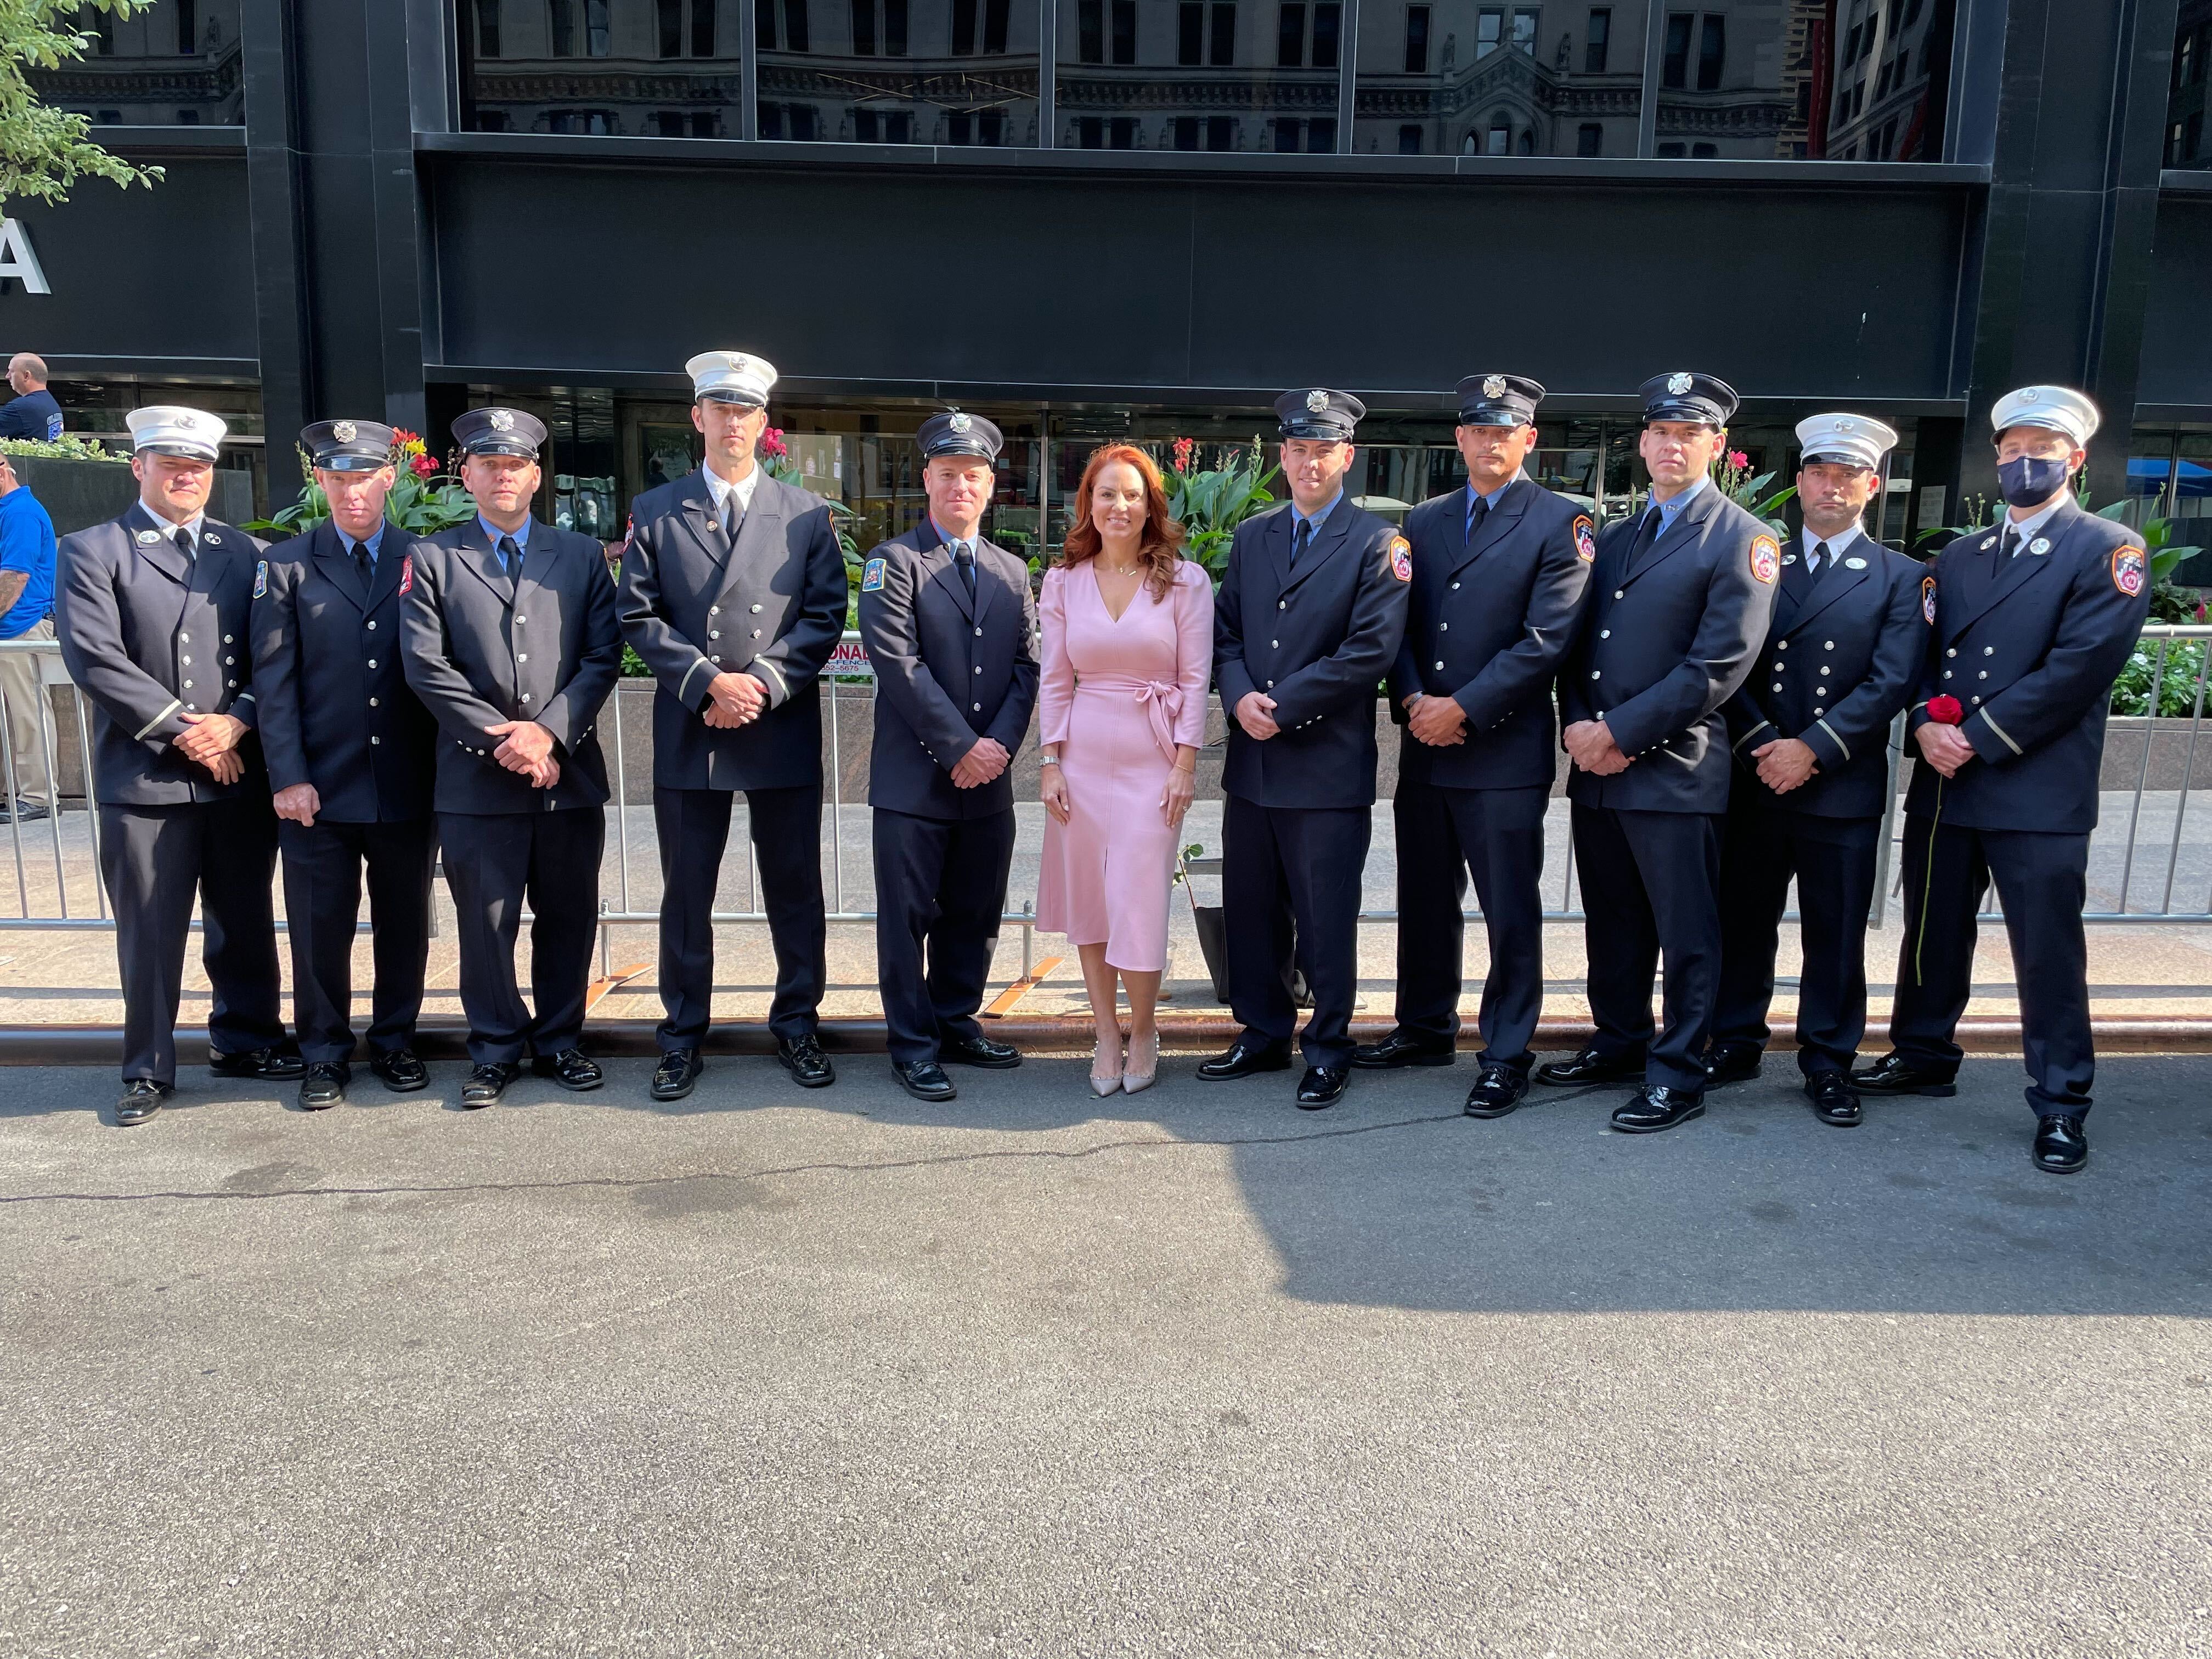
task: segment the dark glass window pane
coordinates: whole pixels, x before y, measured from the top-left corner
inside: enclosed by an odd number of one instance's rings
[[[764,0],[756,7],[756,43],[761,52],[774,52],[777,46],[776,12],[774,4]]]
[[[1213,67],[1231,67],[1235,64],[1237,6],[1232,0],[1214,0],[1211,6],[1212,23],[1209,63]]]
[[[586,30],[586,46],[588,55],[593,57],[607,57],[611,49],[608,0],[583,0]]]
[[[1686,87],[1690,45],[1693,17],[1691,14],[1669,14],[1667,21],[1662,61],[1662,85],[1668,89],[1676,89]]]
[[[1428,66],[1430,6],[1423,5],[1407,5],[1406,19],[1404,67],[1407,73],[1419,75],[1426,73]]]
[[[1103,0],[1079,0],[1079,61],[1084,64],[1100,64],[1104,63],[1103,27]]]
[[[780,104],[763,101],[758,106],[758,137],[765,140],[781,140],[784,136],[783,110]]]
[[[52,69],[20,65],[37,100],[91,117],[99,125],[236,125],[243,121],[238,0],[160,0],[125,16],[88,7],[56,7],[50,24],[91,37],[83,56]],[[462,55],[483,44],[480,24],[469,4],[454,8]],[[493,50],[497,52],[498,29],[495,17],[491,30]]]
[[[2208,153],[2205,133],[2208,98],[2208,58],[2212,58],[2212,0],[2183,0],[2175,38],[2163,165],[2172,169],[2212,169],[2212,153]]]
[[[714,0],[692,0],[691,13],[692,33],[690,53],[694,58],[711,58],[714,56],[716,39]],[[794,50],[805,50],[805,0],[790,0],[790,9],[796,15],[793,27]]]
[[[1085,117],[1079,118],[1077,125],[1079,147],[1087,149],[1097,149],[1104,148],[1105,123],[1103,117]]]
[[[1173,147],[1177,151],[1194,152],[1199,149],[1200,121],[1196,117],[1176,117],[1172,123]]]
[[[951,55],[971,55],[975,48],[975,0],[952,0],[950,49]]]
[[[1309,153],[1322,154],[1334,153],[1336,146],[1335,121],[1329,118],[1316,118],[1308,123],[1306,148]]]
[[[883,36],[885,53],[891,56],[906,56],[908,43],[907,0],[883,0],[884,14]]]
[[[1399,127],[1398,152],[1402,155],[1417,155],[1422,152],[1422,128],[1417,125],[1407,125]]]
[[[1179,8],[1177,61],[1182,66],[1197,66],[1202,63],[1204,53],[1204,6],[1200,0],[1184,0]]]
[[[1340,6],[1334,0],[1324,0],[1314,6],[1312,66],[1317,69],[1334,69],[1338,66],[1340,14]]]
[[[1700,91],[1717,90],[1721,86],[1725,58],[1725,17],[1717,15],[1708,15],[1703,18],[1699,49],[1698,86]]]
[[[1610,9],[1594,9],[1589,12],[1586,29],[1583,70],[1585,74],[1603,74],[1607,67],[1611,23]]]
[[[1475,53],[1477,59],[1486,57],[1496,50],[1502,41],[1504,27],[1504,12],[1496,9],[1486,9],[1478,14]]]
[[[819,137],[816,110],[811,106],[793,106],[790,112],[792,137],[797,141],[813,142]]]
[[[1137,15],[1136,0],[1112,0],[1113,46],[1113,63],[1121,65],[1134,64],[1137,60]]]
[[[684,0],[656,0],[658,54],[664,58],[683,56]]]
[[[1109,148],[1118,150],[1129,150],[1136,148],[1137,123],[1133,118],[1115,118],[1109,125]]]
[[[1297,0],[1287,0],[1279,7],[1276,63],[1278,67],[1292,68],[1303,66],[1304,55],[1305,7]]]
[[[197,52],[197,0],[174,0],[177,50],[178,55],[191,56]]]
[[[501,0],[475,0],[475,12],[477,27],[477,50],[479,58],[497,58],[501,54],[500,8]]]
[[[1007,51],[1011,9],[1010,0],[985,0],[985,37],[982,51],[987,55],[1003,56]]]
[[[1300,149],[1299,137],[1300,123],[1297,118],[1279,118],[1273,122],[1273,147],[1277,153],[1295,153]]]
[[[1235,149],[1235,129],[1233,118],[1220,116],[1206,117],[1206,150],[1225,152]]]
[[[1595,157],[1603,155],[1603,127],[1597,124],[1585,124],[1578,126],[1576,155],[1584,157]]]

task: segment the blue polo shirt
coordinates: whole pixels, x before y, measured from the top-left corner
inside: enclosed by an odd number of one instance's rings
[[[14,398],[0,408],[0,437],[51,441],[59,439],[64,424],[61,408],[50,392],[42,388]]]
[[[52,611],[56,556],[56,536],[51,518],[27,486],[20,486],[0,499],[0,570],[25,572],[27,580],[17,602],[0,619],[0,639],[15,638],[46,617]]]

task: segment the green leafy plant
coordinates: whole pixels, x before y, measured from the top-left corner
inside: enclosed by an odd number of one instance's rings
[[[2110,704],[2112,714],[2138,716],[2153,713],[2150,699],[2154,678],[2157,690],[2157,714],[2163,717],[2186,717],[2194,714],[2198,687],[2204,671],[2205,642],[2199,641],[2179,640],[2141,640],[2113,685]]]
[[[1751,477],[1748,458],[1745,452],[1730,450],[1717,459],[1713,471],[1714,482],[1729,499],[1759,518],[1782,536],[1788,534],[1786,522],[1781,515],[1783,507],[1797,494],[1794,483],[1770,494],[1767,489],[1778,473],[1773,471]]]
[[[1177,437],[1171,443],[1172,464],[1164,476],[1170,516],[1184,526],[1186,556],[1202,566],[1217,584],[1224,573],[1234,532],[1244,520],[1275,505],[1273,486],[1279,477],[1279,469],[1264,467],[1264,449],[1257,435],[1229,466],[1194,471],[1195,441]]]
[[[428,536],[469,521],[477,512],[474,500],[452,475],[441,472],[420,436],[402,428],[395,432],[397,478],[386,502],[386,522],[413,535]],[[302,449],[298,452],[302,474],[310,479],[299,501],[267,518],[240,526],[256,533],[274,532],[285,538],[303,533],[331,517],[326,495],[312,479],[312,458]]]
[[[841,501],[826,501],[846,569],[848,595],[846,628],[856,626],[858,593],[865,563],[854,532],[860,521],[860,515]],[[803,473],[791,459],[782,428],[765,428],[757,448],[757,459],[765,474],[781,482],[800,489],[807,488]]]
[[[131,457],[74,434],[65,434],[58,441],[17,439],[0,440],[0,453],[30,458],[97,461],[126,465]]]
[[[91,118],[41,102],[26,71],[57,70],[83,58],[96,40],[80,26],[88,14],[96,10],[119,18],[143,13],[153,0],[0,0],[0,204],[27,198],[53,204],[64,201],[79,177],[102,178],[126,188],[135,184],[149,187],[163,179],[163,168],[123,161],[88,138]]]

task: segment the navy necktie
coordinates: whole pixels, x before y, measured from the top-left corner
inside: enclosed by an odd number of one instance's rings
[[[1312,529],[1310,521],[1301,518],[1297,522],[1294,532],[1291,557],[1291,564],[1293,569],[1310,546]]]
[[[971,601],[975,599],[976,589],[974,558],[969,544],[963,541],[955,544],[955,562]]]
[[[1824,540],[1816,544],[1809,565],[1808,574],[1815,578],[1828,566],[1832,557],[1828,545]]]
[[[498,551],[501,560],[503,571],[512,579],[515,576],[522,562],[523,555],[512,536],[502,536],[498,544]]]
[[[1490,508],[1488,500],[1480,495],[1475,495],[1467,521],[1467,540],[1471,544],[1485,522]]]
[[[368,543],[360,542],[354,544],[355,562],[364,590],[373,584],[374,565]]]

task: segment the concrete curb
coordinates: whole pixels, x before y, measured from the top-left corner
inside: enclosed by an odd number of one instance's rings
[[[110,1024],[0,1025],[0,1065],[117,1065],[121,1056],[122,1028]],[[2161,1018],[2116,1016],[2092,1022],[2097,1048],[2103,1053],[2212,1053],[2212,1017]],[[994,1038],[1042,1051],[1088,1051],[1093,1041],[1087,1018],[991,1018],[986,1028]],[[1240,1028],[1226,1016],[1168,1013],[1160,1018],[1164,1049],[1193,1054],[1225,1046]],[[584,1032],[586,1051],[601,1057],[648,1056],[655,1052],[654,1022],[641,1019],[589,1021]],[[1956,1040],[1968,1054],[2020,1053],[2022,1030],[2016,1017],[1972,1017],[1960,1022]],[[823,1047],[832,1053],[884,1053],[886,1030],[881,1019],[823,1019],[819,1029]],[[716,1022],[705,1045],[709,1054],[769,1055],[776,1045],[763,1020]],[[1583,1018],[1553,1016],[1541,1021],[1534,1047],[1543,1053],[1573,1052],[1591,1039],[1594,1028]],[[442,1020],[419,1027],[416,1049],[427,1060],[465,1059],[465,1028],[458,1022]],[[204,1028],[179,1028],[178,1056],[183,1064],[205,1064],[208,1039]],[[1352,1033],[1361,1042],[1378,1041],[1393,1028],[1388,1019],[1354,1020]],[[1470,1052],[1481,1045],[1471,1025],[1461,1033],[1460,1047]],[[1887,1044],[1871,1031],[1864,1054],[1876,1056]],[[1793,1046],[1778,1032],[1771,1046],[1778,1053]]]

